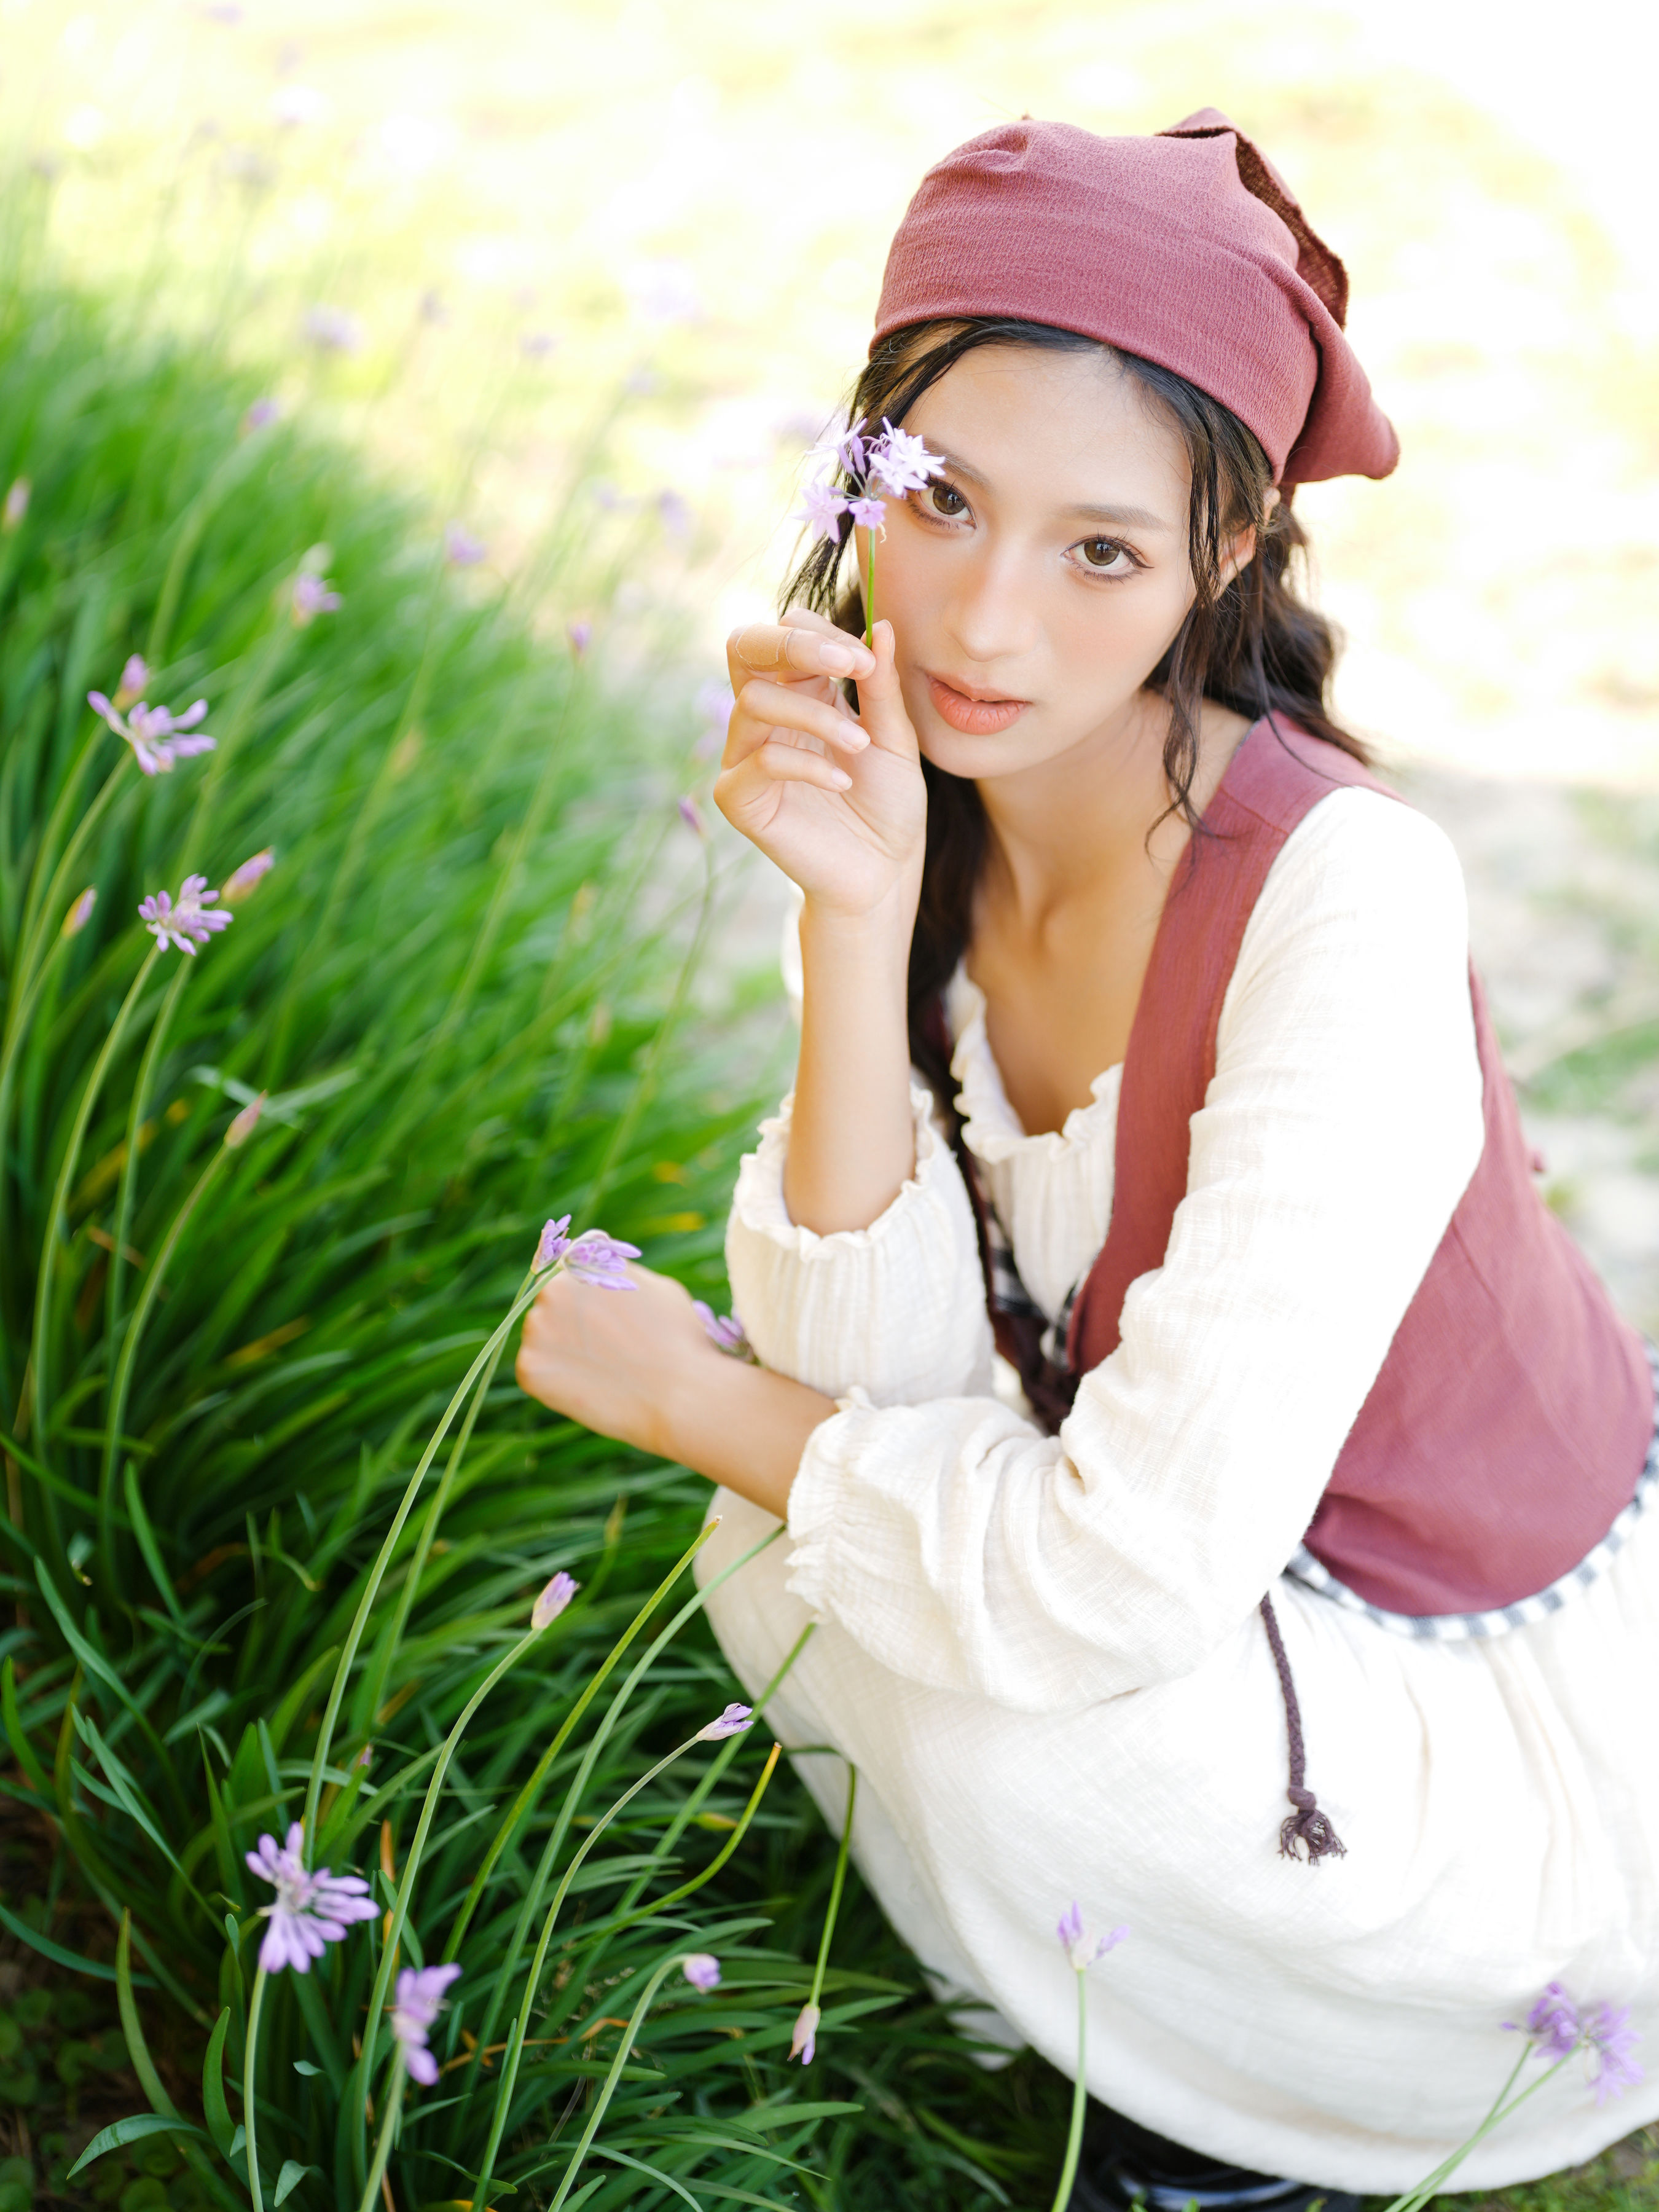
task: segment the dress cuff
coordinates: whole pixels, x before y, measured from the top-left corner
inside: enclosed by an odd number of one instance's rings
[[[735,1310],[762,1364],[833,1396],[860,1384],[878,1404],[909,1404],[990,1388],[990,1343],[973,1212],[957,1164],[933,1120],[933,1096],[916,1082],[910,1090],[915,1147],[915,1167],[890,1205],[867,1227],[820,1235],[790,1220],[782,1193],[793,1099],[762,1127],[760,1146],[741,1164],[727,1233],[726,1259]]]

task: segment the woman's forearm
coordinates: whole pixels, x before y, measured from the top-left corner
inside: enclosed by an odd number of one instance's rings
[[[653,1444],[661,1453],[740,1495],[781,1519],[787,1519],[790,1489],[807,1443],[815,1429],[836,1413],[835,1401],[788,1377],[723,1356],[715,1362],[700,1362],[695,1375],[681,1381],[665,1407],[667,1433]]]
[[[783,1188],[791,1220],[821,1235],[868,1227],[892,1202],[915,1169],[915,1138],[910,1105],[906,986],[916,888],[907,884],[868,916],[825,915],[808,899],[799,926],[805,983],[801,1043]]]

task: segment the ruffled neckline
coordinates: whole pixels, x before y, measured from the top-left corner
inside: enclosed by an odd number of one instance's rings
[[[986,1031],[986,998],[960,960],[945,991],[945,1019],[955,1042],[950,1072],[959,1089],[955,1105],[963,1120],[963,1138],[975,1155],[989,1164],[1033,1155],[1055,1162],[1103,1140],[1115,1141],[1116,1111],[1123,1073],[1121,1060],[1101,1073],[1091,1083],[1091,1103],[1072,1109],[1060,1130],[1027,1133],[1008,1097]]]

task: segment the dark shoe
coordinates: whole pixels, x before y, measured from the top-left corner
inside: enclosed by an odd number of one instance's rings
[[[1155,2136],[1098,2106],[1089,2134],[1095,2147],[1084,2154],[1067,2212],[1359,2212],[1360,2198],[1356,2195],[1228,2166]]]

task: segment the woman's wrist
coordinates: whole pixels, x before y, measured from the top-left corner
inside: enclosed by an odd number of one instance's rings
[[[660,1405],[665,1431],[660,1454],[728,1488],[781,1519],[787,1518],[790,1488],[811,1434],[836,1412],[835,1400],[785,1376],[717,1352],[711,1346],[708,1358],[684,1363],[671,1379]]]

